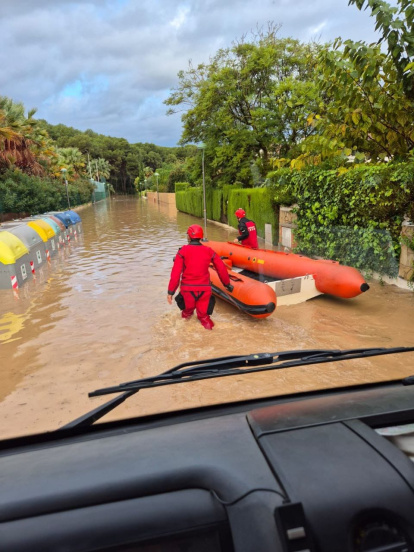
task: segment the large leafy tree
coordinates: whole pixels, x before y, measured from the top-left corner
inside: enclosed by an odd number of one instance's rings
[[[224,183],[240,182],[245,185],[251,185],[253,181],[252,165],[259,168],[261,176],[265,176],[269,168],[269,158],[293,155],[300,142],[315,131],[306,121],[309,111],[314,110],[317,100],[314,78],[317,45],[305,45],[291,38],[277,39],[278,28],[272,25],[264,32],[259,30],[250,41],[243,39],[233,44],[231,48],[219,50],[208,64],[201,64],[195,67],[190,63],[187,71],[178,73],[179,83],[165,103],[170,106],[169,114],[181,109],[186,110],[182,116],[183,128],[181,143],[204,142],[206,147],[207,166],[212,169],[212,178]]]
[[[355,45],[349,41],[343,43],[338,39],[335,50],[325,50],[320,57],[321,75],[318,81],[320,91],[329,101],[320,105],[317,111],[309,116],[308,123],[317,130],[317,134],[305,140],[302,146],[304,153],[297,161],[311,160],[315,162],[341,154],[345,158],[351,155],[362,161],[368,159],[376,161],[407,158],[414,147],[414,123],[412,115],[414,107],[414,103],[405,93],[393,62],[389,55],[384,54],[377,45],[365,46],[363,60],[357,61],[350,52]]]
[[[324,100],[313,113],[309,115],[308,122],[317,132],[305,139],[302,145],[302,154],[291,162],[292,166],[299,168],[306,164],[317,164],[328,158],[342,165],[353,158],[357,161],[403,160],[411,157],[414,146],[414,122],[412,116],[414,109],[414,91],[413,68],[414,43],[413,26],[414,7],[413,0],[397,0],[397,6],[391,6],[383,0],[350,0],[349,4],[356,4],[359,9],[370,8],[381,36],[377,44],[373,44],[337,39],[332,48],[321,50],[318,61],[320,69],[317,81],[321,96]]]
[[[376,28],[382,33],[378,43],[386,43],[389,55],[397,73],[398,82],[401,82],[405,94],[410,100],[414,101],[414,5],[413,0],[397,0],[396,5],[392,6],[387,2],[383,0],[349,0],[349,4],[354,4],[361,10],[363,7],[371,9],[371,13],[376,21]],[[364,43],[360,42],[355,42],[349,52],[353,60],[360,63],[364,61],[365,53],[366,52]]]

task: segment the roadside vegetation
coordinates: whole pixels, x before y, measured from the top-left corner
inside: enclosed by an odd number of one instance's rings
[[[156,184],[154,175],[158,170],[160,190],[174,192],[174,183],[188,175],[181,169],[187,157],[197,151],[196,146],[169,148],[148,144],[130,144],[127,140],[100,135],[90,130],[83,132],[64,125],[50,125],[46,121],[35,119],[35,109],[26,112],[25,107],[9,98],[0,96],[0,213],[36,213],[51,209],[64,208],[67,204],[64,177],[67,181],[71,205],[77,205],[90,201],[94,187],[91,181],[108,182],[113,192],[134,194],[138,190],[148,189]]]
[[[92,180],[109,181],[115,193],[134,193],[157,188],[161,192],[177,192],[178,209],[202,216],[202,157],[204,161],[208,218],[233,224],[232,207],[244,207],[258,223],[259,231],[263,236],[266,221],[277,227],[278,205],[294,205],[299,219],[295,236],[299,251],[337,260],[364,269],[394,275],[400,248],[400,229],[404,219],[414,221],[414,50],[413,34],[414,8],[410,0],[398,0],[393,7],[383,0],[350,0],[350,9],[369,9],[382,37],[377,44],[338,39],[332,44],[303,43],[293,38],[280,38],[280,26],[271,24],[237,40],[229,47],[215,52],[208,62],[195,66],[191,63],[178,74],[177,84],[166,101],[169,113],[182,112],[182,136],[178,147],[169,148],[145,143],[130,144],[127,140],[48,123],[34,118],[35,110],[25,112],[24,106],[0,96],[0,211],[31,212],[64,206],[65,200],[61,168],[65,167],[72,203],[82,203],[92,196]]]
[[[178,84],[166,102],[171,113],[184,110],[181,143],[202,142],[205,146],[207,187],[224,191],[207,208],[207,214],[219,221],[227,217],[228,206],[222,197],[227,186],[252,190],[240,205],[249,212],[256,211],[254,188],[269,188],[273,211],[277,213],[279,205],[294,205],[298,216],[298,227],[295,233],[298,251],[340,261],[368,271],[396,276],[401,245],[401,223],[408,219],[414,222],[414,51],[413,32],[414,8],[411,1],[399,0],[394,8],[383,0],[350,0],[358,9],[369,8],[381,34],[378,45],[338,39],[332,44],[302,44],[292,39],[279,39],[277,27],[272,25],[234,43],[231,48],[219,51],[208,63],[190,67],[178,74]],[[200,185],[200,178],[189,182]]]

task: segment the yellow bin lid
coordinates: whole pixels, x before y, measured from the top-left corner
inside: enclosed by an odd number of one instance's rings
[[[32,228],[39,234],[43,241],[43,242],[47,242],[47,241],[55,236],[55,233],[51,225],[44,221],[45,220],[37,219],[34,221],[30,221],[26,223]]]
[[[24,244],[18,237],[11,233],[7,231],[0,231],[0,263],[7,265],[11,264],[15,264],[16,261],[25,254],[29,253],[28,249]]]

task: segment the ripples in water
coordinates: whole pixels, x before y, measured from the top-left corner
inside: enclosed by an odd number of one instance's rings
[[[216,325],[212,332],[205,331],[194,317],[188,322],[183,321],[176,306],[167,304],[167,287],[174,257],[179,247],[186,243],[186,230],[190,224],[201,223],[198,219],[143,200],[120,199],[100,203],[82,210],[83,234],[38,273],[36,281],[30,281],[19,290],[19,300],[9,290],[0,290],[0,362],[2,370],[0,417],[0,436],[13,435],[58,427],[96,406],[86,395],[93,389],[161,372],[181,362],[211,357],[306,348],[352,348],[372,346],[412,345],[414,310],[413,294],[373,283],[369,292],[348,302],[339,302],[323,296],[304,304],[277,308],[272,316],[264,320],[252,319],[219,300],[213,318]],[[408,358],[401,355],[391,363],[383,358],[352,364],[282,371],[260,376],[244,376],[191,386],[171,386],[178,389],[144,392],[113,416],[142,413],[328,386],[406,375]],[[209,239],[220,241],[233,240],[236,230],[209,223],[207,229]]]

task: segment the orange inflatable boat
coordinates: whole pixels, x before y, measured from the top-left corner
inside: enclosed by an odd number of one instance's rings
[[[231,263],[225,261],[228,271],[233,291],[229,292],[223,285],[214,267],[210,265],[210,278],[212,285],[212,290],[215,295],[233,305],[243,312],[255,318],[264,318],[270,316],[276,307],[276,296],[274,290],[266,284],[236,273],[232,271],[230,267]]]
[[[279,279],[285,279],[309,275],[313,275],[316,287],[320,292],[343,298],[352,298],[368,290],[369,286],[359,271],[352,267],[341,265],[338,261],[326,260],[315,260],[302,255],[262,249],[252,249],[230,242],[221,242],[209,241],[205,243],[222,257],[229,259],[233,265],[249,271]]]

